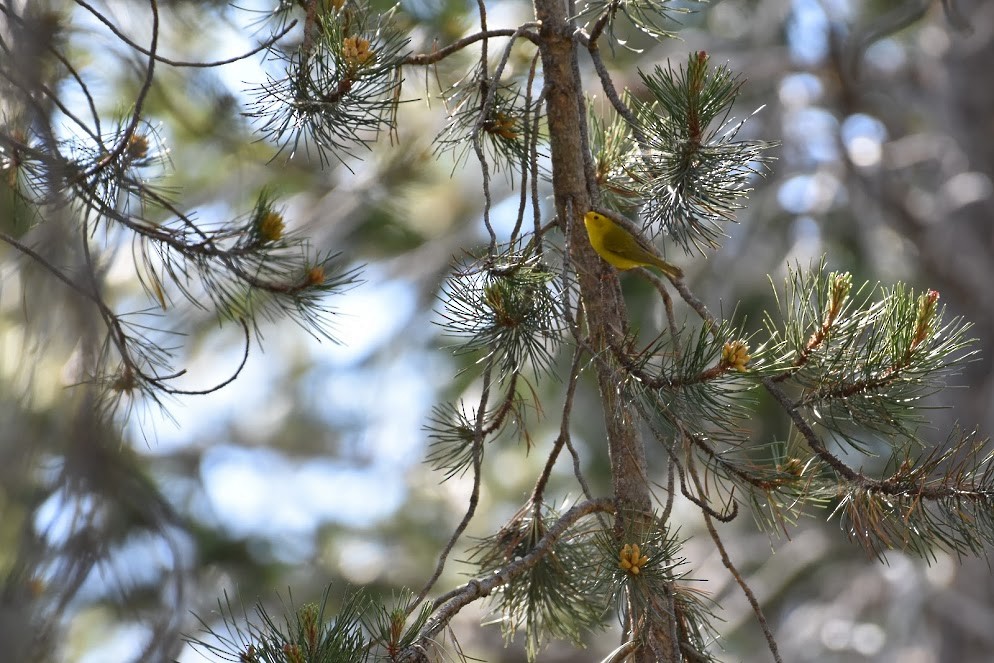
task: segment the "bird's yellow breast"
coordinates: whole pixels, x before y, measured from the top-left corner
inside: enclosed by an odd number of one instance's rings
[[[583,216],[585,224],[592,247],[603,259],[616,268],[624,270],[652,264],[645,252],[629,233],[605,216],[591,210]]]

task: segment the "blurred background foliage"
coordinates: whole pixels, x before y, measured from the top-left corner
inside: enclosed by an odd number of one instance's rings
[[[319,341],[291,322],[263,323],[241,378],[220,392],[136,408],[123,428],[100,421],[86,395],[72,387],[76,356],[96,325],[87,304],[7,244],[0,245],[0,640],[17,661],[203,660],[177,634],[198,632],[191,609],[208,621],[225,591],[237,607],[262,599],[279,615],[279,593],[296,604],[319,599],[326,585],[363,584],[388,596],[402,586],[420,588],[463,510],[469,487],[460,476],[445,483],[424,464],[432,405],[473,399],[465,356],[454,356],[436,325],[439,293],[455,260],[485,242],[479,168],[431,142],[445,126],[446,107],[438,95],[475,64],[472,48],[433,68],[406,67],[397,133],[324,168],[304,150],[291,156],[262,140],[242,112],[272,66],[258,55],[218,69],[160,67],[145,109],[168,164],[158,185],[173,190],[181,208],[207,221],[249,213],[261,188],[273,192],[289,228],[306,232],[316,250],[342,252],[364,282],[331,301],[337,344]],[[735,109],[741,117],[763,108],[746,126],[747,137],[782,140],[771,175],[760,181],[720,252],[680,262],[711,310],[742,316],[754,330],[773,303],[768,275],[781,284],[788,264],[806,265],[827,254],[829,268],[852,271],[855,279],[937,289],[950,312],[973,321],[981,355],[936,402],[932,423],[939,432],[956,420],[994,431],[994,186],[994,85],[994,4],[981,0],[856,2],[852,0],[722,0],[680,17],[679,38],[660,45],[635,32],[607,58],[619,86],[641,89],[635,66],[685,62],[688,52],[703,50],[747,79]],[[895,552],[879,565],[817,513],[774,541],[740,518],[724,539],[764,606],[786,661],[987,661],[994,646],[994,582],[984,561],[938,555],[927,564]],[[67,44],[107,116],[126,114],[142,77],[141,57],[118,42],[79,2],[32,3],[53,19],[35,38]],[[179,60],[210,61],[246,52],[268,36],[261,23],[272,2],[174,2],[162,6],[162,55]],[[761,633],[690,509],[681,518],[679,500],[675,513],[700,585],[726,610],[720,630],[731,659],[768,660]],[[241,333],[186,305],[165,313],[179,338],[183,388],[198,388],[226,377],[239,363]],[[509,436],[491,445],[476,536],[490,534],[517,509],[545,458]],[[397,18],[413,52],[427,52],[476,30],[475,3],[458,0],[402,0]],[[589,382],[577,393],[574,434],[595,492],[604,493],[610,480],[595,387]],[[70,256],[64,218],[32,230],[24,226],[8,184],[0,183],[0,231],[45,245],[48,256]],[[478,629],[479,614],[462,614],[456,623],[465,652],[491,662],[524,660],[520,648],[503,649],[498,628]],[[125,247],[108,257],[109,298],[117,310],[139,307],[144,295]],[[96,7],[138,43],[148,43],[148,3],[121,0]],[[640,279],[624,279],[629,308],[657,325],[663,314],[656,296]],[[494,220],[507,236],[520,193],[496,174]],[[612,636],[579,653],[553,642],[538,660],[600,660],[614,645]],[[507,1],[490,8],[489,28],[515,26],[530,18],[530,3]],[[756,440],[786,439],[787,424],[769,403],[758,410]],[[536,407],[527,411],[531,445],[548,446],[560,425]],[[558,408],[560,385],[535,382],[537,400]],[[459,582],[467,568],[450,562],[443,587]],[[514,74],[528,70],[528,46],[508,64]],[[570,469],[562,465],[559,485],[571,490]],[[5,17],[24,3],[3,2]]]

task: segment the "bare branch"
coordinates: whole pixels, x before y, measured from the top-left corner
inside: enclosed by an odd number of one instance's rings
[[[424,66],[436,63],[478,41],[499,37],[522,36],[534,43],[539,39],[533,30],[524,30],[518,29],[504,29],[490,30],[478,32],[463,38],[443,48],[434,50],[429,53],[407,55],[402,59],[401,64],[406,65]]]

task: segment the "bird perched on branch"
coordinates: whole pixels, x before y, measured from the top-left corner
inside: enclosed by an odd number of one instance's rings
[[[659,257],[652,246],[632,229],[627,228],[619,222],[602,213],[591,210],[585,214],[584,221],[592,247],[608,263],[621,270],[651,266],[655,267],[672,280],[683,278],[682,270]]]

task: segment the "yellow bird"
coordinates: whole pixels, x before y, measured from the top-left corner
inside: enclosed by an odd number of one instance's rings
[[[592,211],[585,213],[584,220],[590,242],[595,251],[608,263],[621,270],[626,270],[646,266],[654,266],[672,279],[680,279],[684,275],[680,268],[667,262],[656,255],[644,242],[640,237],[605,215]]]

